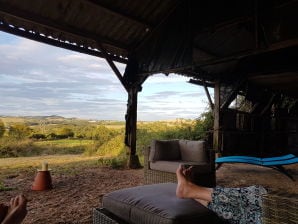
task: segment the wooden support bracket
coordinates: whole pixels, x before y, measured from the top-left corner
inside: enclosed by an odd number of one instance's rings
[[[242,85],[244,84],[245,80],[243,79],[241,80],[236,84],[231,92],[227,97],[225,101],[221,106],[221,110],[225,110],[231,103],[234,100],[238,93]]]

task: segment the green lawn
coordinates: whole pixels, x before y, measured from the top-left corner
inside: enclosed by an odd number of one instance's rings
[[[93,156],[89,157],[80,155],[48,155],[46,156],[38,156],[28,157],[6,158],[0,158],[0,170],[2,171],[8,169],[28,168],[32,168],[36,167],[36,169],[40,169],[42,161],[43,162],[48,162],[49,166],[49,168],[53,168],[56,165],[61,165],[65,164],[66,165],[71,163],[78,162],[96,161],[101,157],[97,156]]]
[[[56,140],[38,141],[34,142],[34,146],[40,150],[38,151],[42,151],[46,154],[82,154],[85,150],[88,145],[90,145],[94,144],[94,141],[92,140],[69,139],[62,139],[60,140]]]
[[[63,139],[59,140],[54,140],[42,141],[38,141],[34,143],[36,146],[43,147],[68,147],[85,146],[91,144],[95,141],[91,140],[88,140],[72,139]]]

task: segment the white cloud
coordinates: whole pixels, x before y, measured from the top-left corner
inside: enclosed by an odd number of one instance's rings
[[[0,115],[48,115],[55,114],[68,117],[76,117],[97,119],[124,120],[127,101],[127,94],[120,82],[105,60],[91,56],[53,47],[26,39],[19,38],[0,32],[0,94],[2,98],[0,108]],[[202,88],[186,83],[189,79],[183,76],[158,74],[149,77],[143,85],[143,90],[139,93],[138,120],[146,120],[173,119],[178,117],[195,118],[203,111],[207,104],[201,100],[205,98]],[[122,63],[115,64],[123,75],[125,67]]]

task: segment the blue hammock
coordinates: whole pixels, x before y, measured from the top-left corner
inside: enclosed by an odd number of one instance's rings
[[[215,163],[218,164],[217,168],[215,169],[219,169],[222,164],[225,163],[244,163],[262,166],[273,168],[281,172],[286,175],[293,180],[295,179],[289,174],[287,172],[283,167],[283,165],[288,165],[298,163],[298,157],[292,154],[289,154],[282,156],[265,158],[248,156],[230,156],[220,157],[215,160]]]

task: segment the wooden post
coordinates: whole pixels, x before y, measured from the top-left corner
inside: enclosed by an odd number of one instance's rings
[[[215,158],[218,157],[220,146],[220,82],[218,81],[215,82],[214,91],[214,102],[213,111],[214,121],[213,130],[213,149],[211,153],[210,154],[210,161],[211,173],[213,174],[214,184],[215,186],[216,184],[216,171]]]
[[[213,109],[214,117],[214,124],[213,129],[214,127],[213,138],[213,148],[215,151],[216,152],[220,152],[220,82],[218,81],[215,82],[214,93],[214,111]]]
[[[130,148],[130,152],[128,164],[129,168],[135,169],[140,168],[141,168],[141,163],[140,165],[139,159],[136,153],[136,144],[137,124],[137,104],[138,88],[134,87],[130,87],[129,89],[128,87],[128,95],[127,112],[125,117],[126,121],[126,123],[125,144]]]

